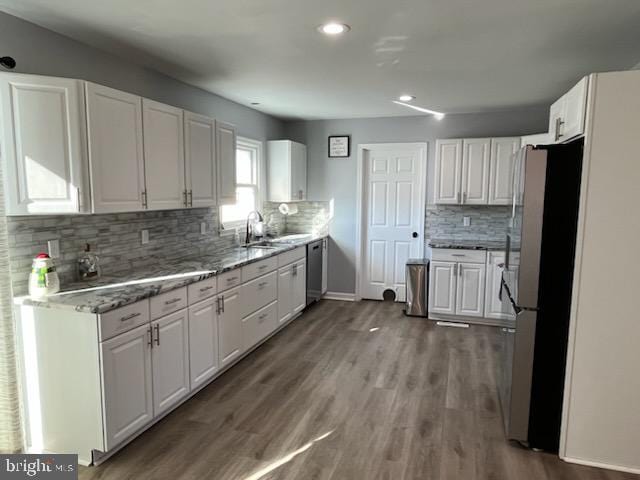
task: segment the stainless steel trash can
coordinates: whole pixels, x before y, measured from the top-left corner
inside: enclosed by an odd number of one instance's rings
[[[405,314],[409,316],[427,317],[428,313],[428,296],[429,260],[425,258],[416,258],[414,259],[409,259],[406,264],[406,303]]]

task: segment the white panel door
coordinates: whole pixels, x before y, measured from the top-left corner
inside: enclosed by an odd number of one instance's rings
[[[461,203],[461,178],[463,141],[460,139],[452,139],[448,140],[436,140],[435,182],[435,204],[457,204]]]
[[[514,317],[511,313],[511,309],[500,300],[500,292],[503,266],[505,259],[504,253],[490,252],[487,263],[486,280],[485,309],[484,317],[496,319],[513,319]]]
[[[293,315],[293,271],[295,263],[284,266],[278,270],[278,323],[281,324],[285,323],[290,320]]]
[[[0,103],[2,114],[2,137],[0,143],[0,156],[3,160],[6,214],[17,215],[48,213],[75,213],[86,211],[88,195],[86,147],[86,128],[82,81],[70,79],[3,73],[0,77]]]
[[[143,120],[145,171],[147,200],[147,209],[171,209],[185,207],[186,203],[183,111],[180,109],[143,98]]]
[[[195,389],[204,384],[219,370],[217,297],[214,297],[189,307],[189,353],[190,385],[191,390]]]
[[[303,311],[306,306],[306,259],[302,259],[295,263],[292,274],[292,278],[293,292],[292,296],[293,304],[293,314],[294,316]]]
[[[292,189],[290,198],[296,200],[306,200],[307,196],[307,150],[305,145],[295,142],[291,142],[291,187]]]
[[[185,140],[185,172],[187,196],[187,204],[191,207],[208,207],[216,205],[216,180],[215,136],[215,120],[204,116],[189,112],[184,112]]]
[[[93,212],[98,213],[133,211],[143,210],[143,193],[145,189],[142,114],[142,101],[140,97],[99,85],[86,82],[88,138]]]
[[[453,262],[430,261],[430,267],[429,290],[429,313],[446,314],[452,315],[456,313],[456,301],[457,263]]]
[[[457,282],[456,309],[455,314],[460,315],[478,317],[484,317],[484,306],[485,288],[486,266],[483,264],[471,264],[459,263],[457,270],[458,277]]]
[[[149,423],[153,418],[152,366],[151,353],[151,326],[147,324],[117,336],[101,344],[101,354],[106,448],[109,450]]]
[[[364,153],[364,188],[362,213],[364,221],[362,279],[360,293],[363,298],[382,299],[384,290],[390,289],[395,292],[397,301],[404,301],[406,296],[405,277],[406,262],[409,258],[423,255],[424,219],[424,184],[426,147],[398,144],[390,145],[372,146]]]
[[[489,204],[496,205],[511,205],[513,194],[513,183],[516,160],[515,154],[519,149],[521,141],[519,137],[513,137],[509,138],[497,138],[491,139],[491,154],[489,184]]]
[[[236,131],[233,125],[218,121],[216,121],[217,181],[218,205],[233,204],[236,202],[236,188],[237,184],[236,175]]]
[[[463,144],[462,175],[462,204],[487,204],[489,196],[488,192],[489,170],[489,165],[491,145],[491,139],[487,138],[481,138],[477,139],[464,139]]]
[[[160,415],[169,409],[187,395],[190,391],[189,370],[189,345],[188,310],[184,309],[152,322],[154,341],[152,353],[153,373],[154,416]]]
[[[226,291],[219,296],[220,306],[221,307],[218,315],[219,333],[220,365],[222,367],[233,361],[243,353],[242,318],[241,288],[237,287]]]

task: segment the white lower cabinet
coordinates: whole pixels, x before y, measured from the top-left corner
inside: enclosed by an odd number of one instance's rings
[[[103,403],[104,403],[103,413],[105,426],[105,441],[106,451],[117,445],[150,422],[153,418],[152,363],[151,327],[148,323],[101,343],[101,350]]]
[[[505,254],[501,252],[490,252],[487,261],[486,286],[485,305],[485,317],[499,320],[504,319],[514,319],[513,314],[505,306],[500,299],[500,292],[503,266],[505,259]]]
[[[429,313],[435,313],[453,315],[456,313],[456,299],[457,263],[451,262],[432,261],[430,264],[429,301]]]
[[[243,307],[241,303],[241,287],[237,287],[224,292],[218,297],[220,306],[218,315],[219,333],[220,364],[222,367],[232,362],[243,353],[242,320]]]
[[[283,324],[304,310],[306,306],[306,259],[302,259],[280,268],[278,272],[278,323]]]
[[[189,344],[190,386],[192,390],[204,384],[218,372],[219,368],[218,335],[218,318],[217,314],[218,298],[214,297],[189,307]]]
[[[278,311],[277,300],[273,302],[243,319],[243,339],[245,351],[249,349],[265,338],[277,328],[278,324]]]
[[[456,315],[476,317],[484,317],[484,312],[485,280],[486,270],[485,264],[473,264],[459,263],[457,270],[458,276],[456,292]]]
[[[293,314],[296,315],[304,310],[306,306],[306,259],[302,259],[294,264],[292,284],[293,282]]]
[[[153,334],[152,362],[153,368],[153,383],[154,415],[157,416],[165,412],[187,395],[190,391],[189,372],[188,311],[184,309],[155,321],[151,323]]]

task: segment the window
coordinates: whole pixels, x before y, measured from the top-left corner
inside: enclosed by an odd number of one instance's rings
[[[236,179],[237,183],[236,196],[236,203],[232,205],[224,205],[220,207],[220,221],[224,229],[232,229],[244,225],[248,215],[251,211],[259,209],[261,205],[260,198],[260,171],[262,146],[261,142],[239,137],[237,140],[236,155]]]

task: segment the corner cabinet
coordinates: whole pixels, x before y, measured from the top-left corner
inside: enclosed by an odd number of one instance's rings
[[[142,210],[144,206],[145,178],[143,143],[142,102],[140,97],[99,85],[86,82],[87,123],[88,127],[88,146],[91,175],[91,185],[92,209],[93,213],[103,213]]]
[[[77,80],[42,76],[1,73],[0,78],[0,104],[2,119],[0,154],[3,160],[3,173],[7,215],[47,214],[52,213],[82,213],[88,211],[89,196],[86,145],[86,126],[84,106],[84,82]]]
[[[274,202],[289,202],[307,200],[307,150],[305,145],[288,140],[268,141],[267,146],[268,168],[268,200]]]
[[[236,202],[236,189],[237,185],[236,174],[236,131],[235,126],[224,122],[216,121],[217,184],[217,189],[218,205],[233,204]]]
[[[584,77],[581,81],[576,84],[572,89],[554,103],[550,108],[549,131],[551,135],[553,143],[561,143],[570,141],[584,134],[585,128],[588,90],[588,77]]]

